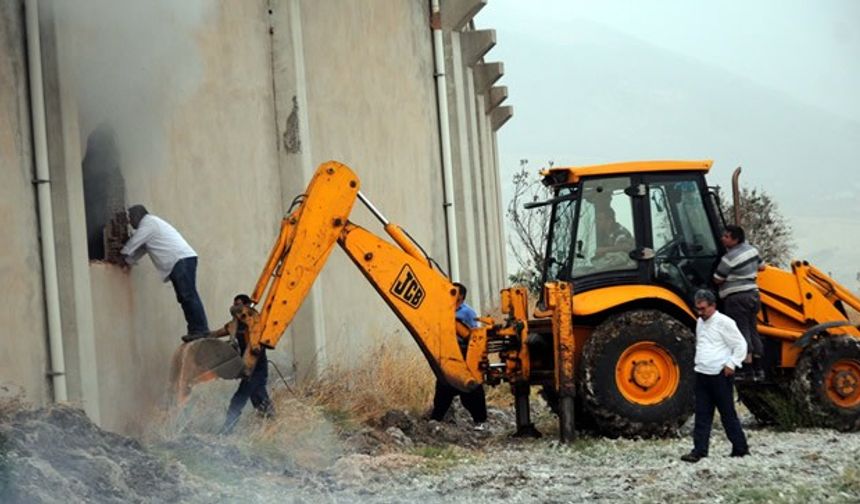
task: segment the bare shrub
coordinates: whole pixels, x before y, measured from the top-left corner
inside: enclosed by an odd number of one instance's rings
[[[537,293],[541,286],[541,274],[543,267],[551,206],[544,206],[529,210],[522,208],[525,203],[547,200],[551,197],[551,191],[542,184],[537,172],[528,168],[528,161],[524,159],[520,161],[520,168],[512,177],[513,193],[505,212],[509,227],[512,232],[508,233],[508,245],[518,268],[516,272],[510,275],[509,279],[513,284],[527,286],[532,293]]]

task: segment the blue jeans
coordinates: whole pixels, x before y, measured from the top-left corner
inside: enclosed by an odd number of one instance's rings
[[[695,377],[695,419],[693,436],[694,440],[694,447],[693,451],[702,456],[708,456],[709,442],[715,407],[719,412],[721,421],[727,436],[733,447],[733,451],[744,452],[748,450],[747,441],[737,416],[733,401],[733,378],[725,376],[721,373],[716,375],[707,375],[696,372]]]
[[[196,288],[196,279],[197,257],[190,257],[179,260],[174,266],[169,276],[175,291],[177,300],[181,305],[187,325],[187,334],[205,333],[209,332],[208,323],[204,307]]]
[[[270,418],[274,413],[274,409],[266,388],[268,376],[268,362],[264,353],[258,360],[250,377],[241,380],[238,388],[231,399],[227,414],[221,433],[228,434],[232,431],[239,419],[242,410],[250,398],[253,407],[262,415]]]

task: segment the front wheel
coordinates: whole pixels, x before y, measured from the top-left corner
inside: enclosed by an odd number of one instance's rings
[[[692,413],[694,401],[693,377],[695,342],[694,333],[678,320],[662,312],[654,310],[636,310],[612,316],[597,327],[584,345],[580,367],[579,393],[586,411],[595,421],[600,432],[611,437],[659,437],[675,433]]]

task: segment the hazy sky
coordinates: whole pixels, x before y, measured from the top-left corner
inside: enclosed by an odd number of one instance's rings
[[[507,85],[515,116],[499,131],[499,152],[505,180],[524,157],[535,170],[551,159],[559,166],[641,159],[714,159],[711,182],[725,185],[734,166],[744,165],[743,184],[768,190],[791,221],[797,245],[795,256],[812,260],[854,290],[859,286],[857,275],[860,270],[860,188],[853,165],[860,156],[860,46],[860,1],[845,0],[809,1],[784,0],[728,1],[665,1],[491,0],[475,19],[477,27],[497,30],[497,45],[485,59],[504,61],[506,74],[497,85]]]

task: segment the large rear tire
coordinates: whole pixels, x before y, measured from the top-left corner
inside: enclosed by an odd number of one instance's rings
[[[654,310],[636,310],[612,316],[597,327],[584,346],[580,366],[579,392],[585,411],[594,419],[600,433],[612,437],[660,437],[674,434],[692,413],[694,402],[694,364],[695,340],[693,332],[678,320],[662,312]]]
[[[801,408],[815,425],[829,427],[843,431],[860,431],[860,340],[847,336],[826,336],[812,343],[803,351],[795,369],[792,391]]]

